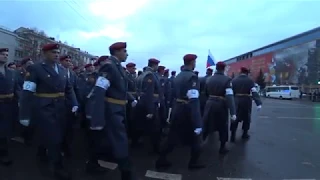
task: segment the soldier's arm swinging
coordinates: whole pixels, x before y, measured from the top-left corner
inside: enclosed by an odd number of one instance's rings
[[[196,130],[201,132],[202,130],[202,123],[200,110],[199,91],[200,87],[199,86],[198,77],[195,75],[191,77],[188,90],[186,95],[189,100],[189,104],[191,112],[191,118],[193,122],[194,129],[196,132]]]
[[[231,79],[227,82],[225,92],[225,95],[227,102],[230,112],[230,114],[231,116],[236,115],[236,111],[234,99],[234,94],[232,88],[232,84]]]
[[[23,84],[23,88],[20,95],[21,95],[20,98],[19,102],[20,106],[19,111],[19,119],[21,124],[28,127],[30,119],[31,115],[31,111],[32,105],[30,105],[30,101],[31,103],[35,95],[32,94],[36,93],[37,85],[37,75],[34,66],[29,66],[28,71],[26,74],[25,79]]]

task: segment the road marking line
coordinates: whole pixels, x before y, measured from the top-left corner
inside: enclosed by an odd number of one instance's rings
[[[250,178],[227,178],[221,177],[217,177],[217,180],[253,180]]]
[[[172,174],[163,172],[159,172],[148,170],[147,171],[145,175],[146,177],[158,179],[169,180],[182,180],[182,175],[180,174]]]
[[[118,164],[114,163],[101,160],[98,160],[99,165],[103,167],[108,169],[115,170],[117,168]]]
[[[308,119],[311,120],[309,119],[314,120],[320,120],[320,118],[304,117],[277,117],[275,118],[282,119]]]
[[[258,118],[271,118],[268,116],[258,116]]]

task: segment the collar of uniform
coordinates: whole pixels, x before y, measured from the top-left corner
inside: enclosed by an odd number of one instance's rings
[[[115,63],[118,65],[122,64],[121,63],[117,57],[113,56],[112,56],[108,59],[110,59]]]
[[[145,70],[145,71],[149,71],[154,72],[154,71],[151,67],[147,66]]]

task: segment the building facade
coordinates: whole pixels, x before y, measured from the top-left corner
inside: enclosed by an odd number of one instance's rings
[[[51,43],[59,43],[61,46],[61,55],[69,55],[72,57],[73,63],[77,66],[82,66],[92,58],[96,56],[92,55],[85,51],[80,50],[80,48],[76,48],[69,45],[60,41],[56,41],[55,38],[47,36],[44,32],[38,31],[34,29],[24,28],[26,27],[20,27],[13,32],[20,37],[21,37],[28,42],[29,42],[29,46],[31,47],[28,53],[28,57],[29,56],[36,61],[41,59],[41,48],[44,44]]]
[[[320,27],[306,32],[281,41],[250,52],[243,55],[232,58],[226,61],[228,65],[227,72],[231,77],[233,74],[237,75],[241,67],[245,67],[250,68],[252,78],[256,79],[261,69],[264,74],[265,79],[268,84],[274,84],[278,85],[291,84],[298,85],[304,87],[317,87],[320,80]]]
[[[28,55],[28,50],[30,49],[29,42],[25,39],[19,36],[8,29],[7,29],[4,27],[0,27],[0,47],[3,48],[8,48],[9,50],[9,56],[8,58],[9,62],[18,61],[22,58]]]

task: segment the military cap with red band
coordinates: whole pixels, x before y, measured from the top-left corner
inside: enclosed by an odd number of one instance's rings
[[[63,61],[67,59],[71,59],[71,56],[67,55],[62,56],[60,57],[60,61]]]
[[[127,46],[126,42],[117,42],[113,44],[109,47],[110,52],[112,50],[118,50],[125,49]]]
[[[216,69],[223,69],[227,66],[226,65],[224,62],[220,61],[216,64]]]
[[[94,65],[90,64],[92,63],[88,64],[87,63],[84,67],[84,68],[88,68]]]
[[[154,58],[151,58],[147,61],[150,63],[159,64],[160,62],[160,61]]]
[[[59,44],[55,43],[49,43],[51,44],[47,44],[42,47],[42,51],[49,51],[53,50],[58,49],[60,48]]]
[[[135,67],[136,65],[137,64],[130,62],[132,63],[127,63],[126,66],[128,68]]]
[[[208,73],[209,72],[213,72],[213,69],[209,68],[207,68]]]
[[[193,54],[186,54],[183,58],[184,61],[187,62],[193,61],[197,59],[197,55]]]
[[[109,57],[110,56],[100,56],[97,61],[98,65],[99,64],[103,61],[107,60]]]
[[[22,59],[20,63],[21,65],[25,65],[28,61],[32,61],[33,60],[29,57]]]
[[[240,70],[241,73],[249,73],[251,71],[249,69],[245,67],[241,67]]]
[[[164,71],[165,70],[165,66],[159,66],[158,69],[160,71]]]
[[[0,48],[0,52],[9,52],[9,49],[7,48]]]

